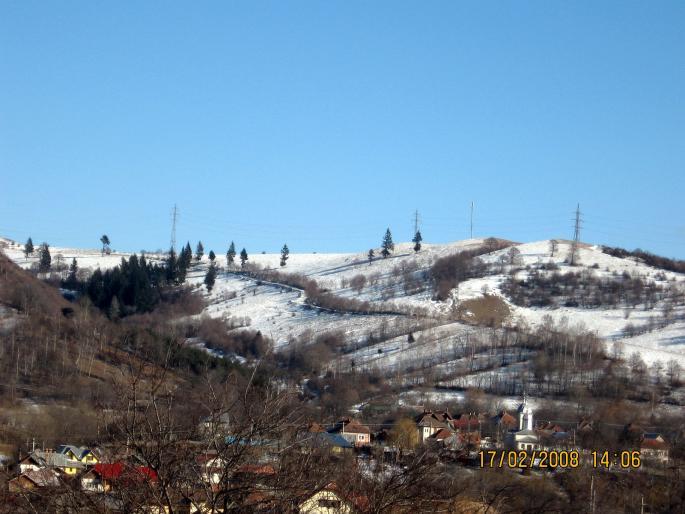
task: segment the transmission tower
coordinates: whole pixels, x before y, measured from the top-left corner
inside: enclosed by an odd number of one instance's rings
[[[580,208],[578,203],[575,214],[574,233],[572,245],[570,254],[569,259],[569,263],[574,266],[576,259],[577,255],[577,251],[580,239],[580,234],[582,221]]]
[[[473,221],[474,207],[474,203],[472,200],[471,204],[470,215],[470,239],[473,239]]]
[[[414,217],[414,237],[419,230],[419,225],[420,221],[419,214],[418,210],[415,210]]]
[[[176,203],[173,208],[172,215],[172,225],[171,238],[171,242],[170,246],[171,250],[175,252],[176,236],[176,225],[178,213]]]

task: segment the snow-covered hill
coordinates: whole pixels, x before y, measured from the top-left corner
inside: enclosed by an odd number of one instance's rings
[[[508,323],[536,327],[551,320],[571,330],[587,330],[595,332],[609,343],[621,339],[627,352],[638,351],[646,362],[676,360],[685,366],[685,325],[683,305],[675,305],[666,326],[655,321],[662,319],[664,306],[659,302],[647,309],[643,306],[609,308],[555,307],[524,307],[514,304],[502,288],[513,270],[508,261],[511,247],[482,255],[480,259],[489,264],[487,274],[460,283],[443,302],[436,301],[429,280],[429,269],[436,260],[465,250],[475,250],[485,244],[481,238],[439,245],[425,244],[419,253],[413,252],[411,243],[398,243],[392,256],[386,259],[376,257],[370,263],[365,252],[354,254],[291,254],[285,269],[279,266],[280,254],[251,254],[248,262],[259,267],[306,276],[336,296],[365,301],[398,314],[368,314],[333,312],[307,305],[303,292],[294,288],[244,276],[227,267],[225,255],[216,256],[220,271],[213,292],[207,294],[202,283],[208,262],[206,256],[188,275],[189,282],[205,292],[208,302],[205,315],[226,318],[237,328],[250,326],[271,337],[279,347],[299,336],[336,330],[344,333],[350,346],[348,361],[382,368],[407,367],[407,361],[416,360],[431,363],[445,362],[445,353],[467,334],[475,334],[479,329],[454,319],[454,310],[467,301],[481,298],[485,295],[500,298],[510,311]],[[598,278],[612,279],[626,274],[664,287],[685,289],[685,275],[654,268],[634,259],[612,257],[597,246],[580,245],[578,266],[571,267],[564,263],[570,249],[570,242],[560,241],[553,257],[549,240],[513,245],[519,252],[516,258],[516,279],[523,280],[536,270],[553,265],[559,274],[569,271],[589,273]],[[109,268],[117,265],[126,254],[103,255],[97,250],[51,247],[53,262],[59,254],[67,265],[75,257],[80,268]],[[5,253],[22,267],[30,267],[38,257],[24,257],[22,245],[6,239],[0,239]],[[636,327],[651,327],[651,331],[627,338],[626,327],[629,323]],[[409,332],[417,342],[409,348],[404,343]],[[370,334],[386,335],[375,340],[368,344]]]

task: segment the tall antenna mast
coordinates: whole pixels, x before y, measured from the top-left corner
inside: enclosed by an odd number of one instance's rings
[[[473,239],[473,221],[474,207],[474,203],[475,202],[471,201],[470,218],[470,239]]]
[[[571,265],[575,265],[577,250],[579,245],[581,224],[582,223],[580,207],[578,202],[575,215],[574,234],[570,257],[569,261]]]
[[[177,207],[175,203],[174,206],[172,213],[172,225],[171,238],[171,242],[170,246],[171,250],[175,252],[176,238],[176,224],[178,213]]]
[[[419,230],[419,215],[418,210],[415,210],[414,217],[414,237]]]

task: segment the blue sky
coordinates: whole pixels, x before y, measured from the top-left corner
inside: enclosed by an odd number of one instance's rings
[[[379,244],[387,226],[398,241],[411,239],[413,211],[419,209],[425,241],[442,242],[469,237],[469,202],[475,201],[475,236],[501,236],[520,241],[573,236],[572,215],[578,201],[584,214],[584,241],[641,248],[685,259],[685,4],[681,2],[554,2],[300,2],[34,2],[23,0],[0,3],[0,235],[61,245],[97,247],[100,234],[107,233],[117,250],[168,248],[173,204],[179,205],[178,242],[203,240],[205,247],[223,253],[231,239],[252,252],[278,250],[285,241],[293,251],[363,251]]]

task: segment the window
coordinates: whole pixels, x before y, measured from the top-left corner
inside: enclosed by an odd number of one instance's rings
[[[318,506],[322,508],[333,509],[340,509],[341,505],[341,501],[337,500],[327,499],[319,499],[318,502]]]

